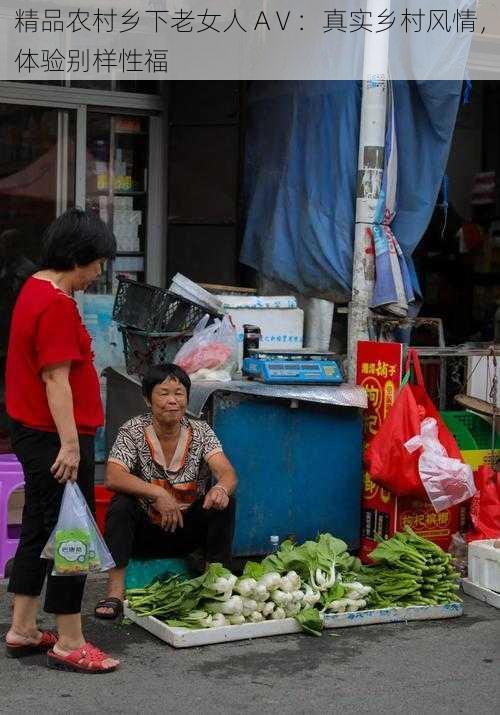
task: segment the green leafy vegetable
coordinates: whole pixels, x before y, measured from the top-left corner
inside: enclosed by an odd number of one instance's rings
[[[245,578],[252,578],[257,582],[266,572],[274,570],[268,567],[266,570],[266,566],[262,563],[252,561],[248,561],[244,567],[243,576]]]
[[[295,618],[305,632],[315,636],[321,636],[323,624],[319,611],[315,608],[306,608],[299,613]]]
[[[367,568],[347,552],[347,544],[329,534],[323,534],[300,545],[285,540],[277,552],[259,562],[247,561],[242,577],[238,579],[220,564],[211,564],[202,576],[189,580],[176,576],[156,581],[146,588],[126,591],[130,607],[140,615],[157,617],[170,625],[188,628],[207,628],[260,622],[266,619],[295,618],[305,632],[317,636],[322,633],[322,613],[340,613],[368,608],[382,608],[394,606],[434,605],[457,601],[457,575],[448,556],[439,547],[407,529],[386,541],[380,540],[371,555],[376,564]]]
[[[170,618],[182,620],[197,608],[203,599],[218,600],[222,601],[227,600],[224,595],[215,589],[218,579],[231,577],[236,583],[236,578],[225,568],[220,564],[214,563],[209,566],[203,575],[190,580],[183,580],[181,576],[173,576],[165,580],[153,582],[150,586],[140,589],[132,589],[127,591],[127,597],[131,608],[142,616],[154,616],[166,621]]]
[[[415,534],[410,528],[406,527],[404,532],[398,532],[389,540],[380,542],[370,555],[375,562],[375,566],[363,567],[359,574],[359,582],[372,586],[373,590],[368,597],[369,606],[380,608],[392,606],[439,605],[460,600],[456,593],[458,589],[458,576],[451,564],[451,557],[435,544]]]
[[[355,557],[351,557],[347,552],[347,544],[343,541],[334,537],[330,534],[325,533],[319,535],[316,541],[307,541],[297,547],[290,541],[283,542],[278,552],[267,557],[261,564],[265,571],[275,571],[279,573],[297,572],[303,581],[308,583],[317,590],[317,586],[324,588],[330,587],[335,581],[335,569],[346,572],[359,569],[360,563]],[[254,576],[255,571],[244,572],[246,576]]]

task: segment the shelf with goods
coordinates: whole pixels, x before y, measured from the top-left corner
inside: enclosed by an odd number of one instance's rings
[[[142,196],[148,192],[142,190],[134,191],[133,190],[127,191],[118,191],[114,190],[110,192],[108,189],[102,189],[94,192],[87,192],[87,196],[106,196],[104,197],[113,196],[133,196],[131,197]]]
[[[147,164],[148,146],[148,119],[144,117],[110,115],[105,113],[91,112],[89,118],[87,170],[87,207],[98,211],[101,217],[113,231],[117,240],[117,256],[113,262],[109,262],[106,272],[94,292],[107,293],[115,292],[119,274],[140,281],[145,279],[146,234],[147,226],[148,170]]]

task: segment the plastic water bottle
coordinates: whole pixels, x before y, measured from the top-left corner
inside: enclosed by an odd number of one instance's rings
[[[276,553],[279,549],[279,536],[277,535],[271,535],[270,538],[270,553]]]

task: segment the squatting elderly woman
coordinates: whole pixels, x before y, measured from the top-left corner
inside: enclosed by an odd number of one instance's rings
[[[57,669],[86,672],[108,672],[116,669],[119,663],[85,640],[82,632],[81,605],[85,582],[84,576],[51,576],[52,563],[41,559],[40,555],[57,520],[65,484],[68,480],[77,482],[89,505],[93,506],[94,478],[94,434],[103,421],[99,381],[92,359],[91,339],[82,322],[73,295],[76,290],[84,290],[101,275],[104,261],[114,256],[116,247],[115,237],[96,214],[71,208],[48,227],[43,244],[42,268],[26,281],[19,294],[12,316],[6,368],[6,405],[11,424],[13,449],[23,467],[25,478],[25,503],[20,541],[15,557],[8,590],[15,594],[12,624],[6,636],[6,653],[14,657],[47,651],[48,665]],[[49,631],[40,631],[37,626],[38,600],[48,572],[44,611],[55,614],[57,635]]]
[[[98,603],[95,612],[98,617],[112,619],[121,615],[123,608],[125,568],[132,555],[148,558],[184,556],[202,547],[206,562],[220,562],[230,567],[235,507],[233,495],[236,485],[236,475],[215,434],[206,422],[187,419],[186,413],[191,383],[187,374],[174,363],[151,367],[143,379],[143,393],[150,411],[131,419],[122,426],[109,456],[105,484],[116,493],[110,505],[107,516],[105,538],[116,565],[110,572],[107,597]]]

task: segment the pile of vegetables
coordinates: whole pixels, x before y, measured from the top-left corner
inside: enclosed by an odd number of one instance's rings
[[[177,575],[144,588],[127,590],[129,607],[141,616],[154,616],[170,625],[191,628],[205,628],[259,622],[294,617],[305,631],[314,635],[321,635],[323,614],[356,611],[370,607],[381,608],[391,606],[426,605],[456,601],[456,575],[449,558],[439,547],[408,530],[404,533],[397,534],[390,540],[381,542],[370,555],[377,565],[363,568],[358,558],[349,555],[345,542],[328,534],[320,534],[316,540],[297,545],[290,541],[283,542],[279,550],[260,562],[248,561],[240,579],[219,564],[211,564],[202,576],[188,581]]]
[[[460,601],[457,594],[459,576],[451,562],[452,557],[435,544],[416,534],[407,526],[404,533],[397,532],[390,540],[380,542],[370,555],[376,566],[362,568],[358,579],[373,589],[369,598],[369,606],[376,608],[381,608],[393,606],[436,605]]]
[[[127,590],[127,596],[130,607],[140,616],[154,616],[170,625],[192,628],[202,628],[241,624],[246,622],[257,623],[267,619],[273,620],[294,617],[307,632],[320,635],[322,626],[321,613],[326,611],[341,612],[366,607],[366,596],[372,588],[351,578],[361,567],[360,561],[348,554],[345,542],[328,534],[322,534],[314,541],[308,541],[298,546],[286,540],[277,552],[259,562],[248,562],[241,577],[237,578],[220,564],[211,564],[203,575],[195,579],[184,580],[178,575],[143,588]],[[343,573],[347,579],[343,583]]]
[[[227,582],[226,574],[237,580],[230,573],[219,564],[211,564],[202,576],[187,581],[181,576],[177,575],[163,580],[156,580],[151,584],[143,588],[136,588],[127,590],[127,597],[130,607],[141,616],[153,616],[167,623],[179,622],[188,627],[194,628],[209,627],[211,623],[208,614],[197,608],[203,599],[210,599],[218,596],[216,585],[222,577]]]
[[[357,572],[361,569],[361,563],[358,558],[349,555],[345,542],[327,533],[319,535],[315,541],[307,541],[299,546],[288,540],[283,542],[278,552],[267,557],[259,564],[248,562],[243,573],[257,576],[271,569],[277,573],[285,576],[291,570],[301,578],[304,597],[302,608],[297,613],[285,615],[293,615],[305,631],[320,636],[322,628],[322,614],[327,611],[338,612],[355,611],[366,607],[367,603],[365,599],[372,588],[355,580]]]

